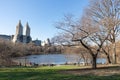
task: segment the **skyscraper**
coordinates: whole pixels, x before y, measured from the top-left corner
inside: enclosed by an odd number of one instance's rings
[[[17,26],[16,27],[16,32],[14,36],[12,41],[15,43],[17,42],[28,43],[32,40],[30,34],[30,28],[27,21],[26,25],[25,28],[26,28],[25,31],[25,35],[23,35],[23,27],[21,23],[21,20],[19,20],[19,22]]]

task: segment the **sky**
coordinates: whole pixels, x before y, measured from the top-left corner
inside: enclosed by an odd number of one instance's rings
[[[51,38],[55,36],[55,35],[60,31],[56,29],[54,25],[55,23],[56,22],[61,21],[65,14],[72,14],[77,17],[81,17],[85,8],[86,6],[87,8],[88,2],[90,0],[0,0],[0,34],[13,35],[14,35],[16,30],[16,26],[18,23],[20,19],[23,26],[25,26],[28,21],[28,23],[31,29],[31,36],[33,40],[37,39],[42,40],[42,41],[48,39],[46,38]]]

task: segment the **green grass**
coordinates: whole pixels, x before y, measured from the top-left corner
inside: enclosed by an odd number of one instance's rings
[[[59,70],[65,70],[72,69],[81,68],[77,66],[56,66],[54,67],[46,67],[30,68],[0,68],[0,80],[120,80],[120,75],[106,76],[100,76],[86,75],[82,76],[78,75],[65,74],[59,73]]]

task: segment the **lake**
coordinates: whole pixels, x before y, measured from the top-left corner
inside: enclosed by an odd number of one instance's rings
[[[82,63],[84,63],[84,60],[80,58],[81,57],[77,54],[70,54],[72,55],[64,54],[44,54],[40,55],[33,55],[22,57],[15,58],[14,60],[18,62],[23,64],[28,63],[33,63],[41,65],[42,64],[58,64],[73,63],[79,63],[77,62]],[[106,63],[106,59],[102,58],[98,58],[97,61],[97,63],[105,64]]]

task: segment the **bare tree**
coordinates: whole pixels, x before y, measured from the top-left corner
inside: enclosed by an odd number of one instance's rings
[[[13,44],[9,41],[2,39],[0,39],[0,66],[11,66],[13,63],[11,55],[12,55],[13,49]]]
[[[62,45],[63,46],[68,45],[72,45],[73,42],[71,40],[71,36],[67,33],[61,33],[57,35],[52,38],[52,40],[51,40],[54,45]]]
[[[95,22],[92,20],[92,18],[85,15],[80,22],[74,21],[73,20],[75,19],[71,19],[73,18],[69,15],[67,16],[65,16],[65,20],[56,24],[58,25],[56,27],[59,29],[64,30],[64,31],[69,33],[72,37],[71,38],[72,41],[79,41],[83,47],[87,49],[90,54],[92,58],[92,68],[94,68],[95,70],[96,66],[96,62],[97,56],[100,52],[103,45],[105,41],[108,37],[108,36],[104,34],[101,30],[99,25]],[[94,46],[96,47],[93,47]]]
[[[89,8],[87,8],[87,12],[89,16],[90,15],[92,19],[101,25],[105,31],[105,33],[106,31],[108,35],[109,33],[109,37],[108,39],[112,44],[112,49],[113,59],[112,63],[116,63],[116,43],[115,45],[116,41],[116,37],[118,37],[120,30],[120,0],[91,0],[91,2]]]
[[[112,62],[111,55],[111,46],[109,42],[107,41],[106,41],[104,46],[102,48],[102,52],[106,55],[107,59],[107,63],[111,64],[112,63],[111,60]]]
[[[79,41],[82,45],[83,46],[88,50],[93,59],[92,62],[92,67],[95,68],[96,68],[96,60],[97,56],[100,52],[101,50],[103,45],[105,45],[104,42],[106,42],[108,40],[112,43],[113,59],[112,63],[116,63],[116,46],[115,41],[116,43],[116,38],[119,32],[120,32],[120,27],[119,29],[120,23],[120,0],[91,0],[90,4],[86,10],[85,15],[83,17],[80,22],[74,21],[73,17],[70,15],[65,17],[64,21],[57,23],[57,28],[66,31],[64,32],[68,32],[72,37],[73,35],[72,40],[75,41]],[[106,55],[108,55],[107,53]]]

